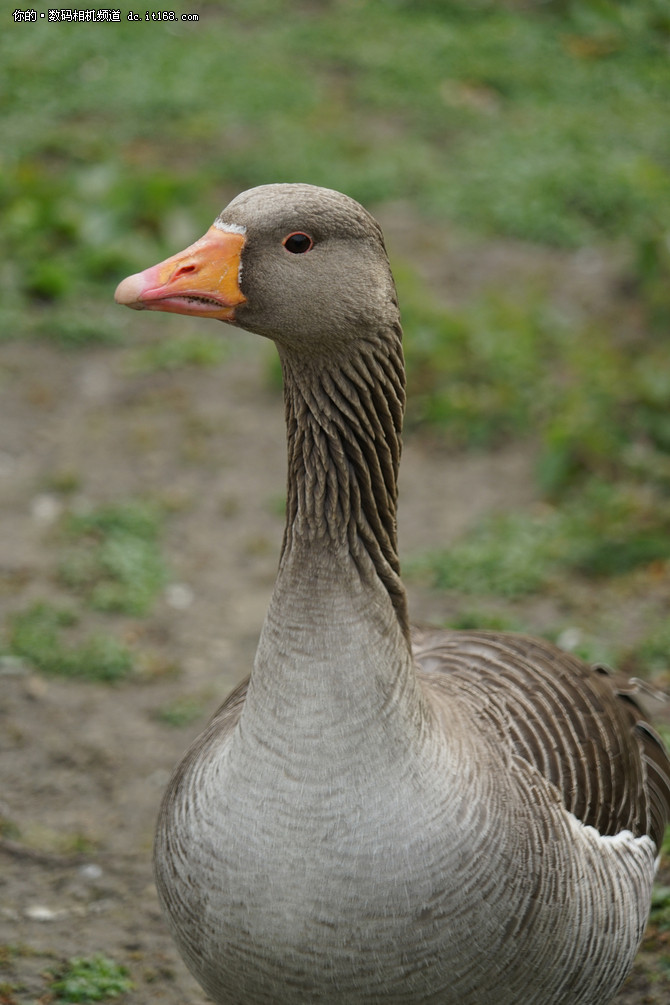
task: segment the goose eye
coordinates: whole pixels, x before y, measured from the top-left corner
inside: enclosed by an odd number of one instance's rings
[[[313,246],[313,241],[307,234],[300,232],[290,233],[284,240],[283,244],[286,250],[294,254],[302,254],[310,250]]]

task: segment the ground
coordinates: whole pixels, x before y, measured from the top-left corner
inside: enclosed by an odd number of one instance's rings
[[[114,686],[42,676],[25,663],[5,658],[1,665],[0,746],[2,752],[0,914],[0,945],[11,947],[0,958],[0,1004],[17,1005],[51,1001],[45,974],[70,957],[103,953],[129,968],[135,988],[121,1000],[129,1005],[198,1005],[207,1001],[180,961],[161,916],[151,873],[151,844],[158,803],[172,767],[227,691],[249,670],[275,572],[283,524],[284,444],[281,397],[267,379],[269,348],[243,333],[222,334],[232,346],[219,366],[145,370],[137,367],[131,345],[63,351],[44,344],[5,343],[0,347],[3,417],[0,432],[0,505],[3,533],[0,598],[7,611],[23,609],[34,599],[59,600],[64,596],[57,574],[60,519],[65,508],[83,512],[106,501],[141,497],[157,499],[167,510],[163,547],[171,577],[149,618],[115,618],[114,627],[141,658],[138,674]],[[486,511],[530,503],[534,497],[531,448],[515,446],[489,454],[454,456],[420,436],[407,437],[401,480],[400,536],[404,555],[446,543]],[[630,981],[616,1000],[620,1005],[659,1005],[670,1000],[670,985],[659,970],[660,937],[656,934],[640,957]],[[420,621],[444,621],[444,597],[419,584],[409,585],[413,616]],[[177,332],[181,319],[128,317],[149,343],[162,331]],[[183,725],[166,723],[164,710],[195,707]]]

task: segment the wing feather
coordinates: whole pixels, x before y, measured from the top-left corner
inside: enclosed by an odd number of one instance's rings
[[[591,667],[547,642],[520,635],[483,632],[415,630],[412,637],[414,656],[426,683],[448,693],[450,700],[469,703],[473,722],[498,733],[501,743],[511,744],[514,752],[536,767],[558,790],[567,809],[586,825],[594,826],[602,835],[613,835],[628,829],[636,836],[650,835],[659,848],[670,813],[670,759],[661,739],[645,721],[643,713],[629,691],[619,694],[601,668]]]

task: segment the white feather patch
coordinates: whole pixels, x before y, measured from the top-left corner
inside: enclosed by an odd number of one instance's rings
[[[225,233],[231,233],[245,236],[247,228],[245,226],[232,223],[227,223],[219,218],[214,221],[213,226]]]
[[[621,831],[614,835],[603,835],[593,826],[584,825],[580,820],[567,810],[569,822],[575,838],[583,840],[602,849],[603,854],[607,854],[607,850],[626,849],[637,858],[648,862],[652,871],[657,867],[658,859],[655,855],[657,849],[652,839],[647,834],[636,838],[631,831],[627,829]]]

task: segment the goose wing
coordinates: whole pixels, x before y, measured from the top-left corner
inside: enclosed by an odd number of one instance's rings
[[[659,849],[670,814],[670,759],[662,741],[645,719],[631,691],[615,691],[604,668],[589,666],[547,642],[520,635],[485,632],[442,631],[415,629],[412,636],[413,653],[426,684],[469,704],[474,725],[497,733],[502,744],[511,744],[515,753],[531,763],[559,790],[565,807],[585,825],[594,826],[603,836],[630,830],[635,836],[650,835]]]

